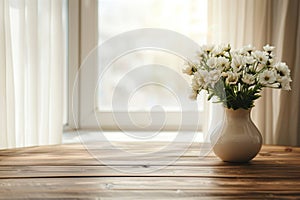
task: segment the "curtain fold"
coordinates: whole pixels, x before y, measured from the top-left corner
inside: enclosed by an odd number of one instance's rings
[[[252,114],[255,123],[261,131],[264,139],[264,143],[271,144],[300,145],[299,134],[300,134],[299,115],[300,108],[299,95],[299,78],[295,75],[299,73],[300,64],[299,58],[299,2],[295,0],[211,0],[209,3],[209,30],[208,41],[211,43],[230,43],[233,48],[237,48],[250,44],[260,49],[266,44],[270,44],[276,46],[276,54],[278,59],[284,61],[290,66],[293,82],[292,87],[292,91],[283,91],[266,88],[261,92],[262,97],[256,101]],[[214,106],[213,111],[217,117],[222,109],[218,108]]]
[[[6,44],[0,47],[0,89],[1,96],[0,103],[1,116],[0,121],[0,148],[7,148],[61,143],[63,124],[63,71],[66,60],[66,56],[65,39],[63,21],[63,5],[64,1],[36,0],[15,1],[7,0],[0,1],[0,38],[1,44]]]
[[[278,144],[285,145],[296,145],[300,146],[300,88],[300,81],[299,77],[300,71],[300,8],[300,2],[297,0],[292,0],[285,2],[281,2],[275,5],[276,10],[277,10],[284,6],[285,10],[284,16],[285,16],[284,20],[280,21],[274,29],[280,31],[280,36],[281,41],[278,47],[282,50],[281,54],[281,58],[290,66],[292,73],[291,73],[293,81],[291,85],[292,89],[290,92],[283,91],[281,92],[279,104],[282,109],[280,109],[278,122],[276,128],[276,139],[278,142]]]

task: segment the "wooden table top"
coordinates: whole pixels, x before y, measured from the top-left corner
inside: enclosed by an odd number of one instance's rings
[[[96,143],[88,146],[88,151],[82,144],[73,144],[0,150],[0,199],[45,199],[49,198],[60,199],[141,199],[252,199],[278,199],[285,198],[300,199],[300,147],[264,146],[257,157],[251,162],[244,164],[235,164],[222,162],[211,153],[205,157],[199,157],[200,144],[192,144],[182,156],[182,144],[172,144],[172,148],[162,151],[165,143],[138,143],[119,143],[112,146]]]

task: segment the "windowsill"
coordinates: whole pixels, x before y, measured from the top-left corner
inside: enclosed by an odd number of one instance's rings
[[[126,142],[165,142],[171,142],[176,140],[176,142],[204,142],[203,132],[186,132],[166,131],[158,132],[158,133],[147,131],[149,132],[136,132],[132,131],[128,132],[116,131],[107,131],[103,132],[97,131],[90,131],[84,130],[86,131],[67,131],[63,133],[63,144],[70,143],[79,143],[83,141],[86,142],[93,141],[97,141]],[[178,135],[180,137],[180,141],[179,139]]]

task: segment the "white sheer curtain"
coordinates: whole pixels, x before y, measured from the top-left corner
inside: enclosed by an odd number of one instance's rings
[[[65,50],[63,18],[63,5],[64,1],[54,0],[24,0],[19,1],[15,0],[1,0],[0,5],[0,92],[0,148],[7,148],[60,143],[61,141],[63,124],[63,76],[66,53]]]
[[[281,57],[281,59],[287,62],[291,68],[293,81],[291,86],[293,91],[288,92],[283,90],[280,95],[280,99],[279,104],[281,108],[279,112],[278,121],[275,132],[276,140],[278,144],[289,145],[296,145],[300,146],[300,80],[299,76],[300,72],[300,1],[296,0],[282,1],[277,0],[272,7],[274,7],[273,18],[277,19],[278,23],[273,28],[273,37],[274,43],[277,39],[278,53]],[[284,13],[279,11],[283,9]]]
[[[233,48],[239,47],[250,44],[259,48],[268,43],[277,47],[276,52],[278,59],[286,62],[290,66],[293,81],[292,86],[292,91],[282,91],[269,89],[265,89],[262,93],[262,97],[255,102],[255,107],[252,112],[254,121],[262,133],[265,143],[270,144],[300,145],[300,124],[299,79],[297,75],[300,69],[299,54],[299,50],[300,34],[299,29],[300,17],[299,13],[300,7],[299,1],[295,0],[209,0],[209,41],[212,43],[230,43]],[[213,106],[213,116],[218,116],[222,109]]]

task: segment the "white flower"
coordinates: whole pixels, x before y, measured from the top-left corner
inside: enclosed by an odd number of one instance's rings
[[[233,56],[231,67],[232,67],[234,72],[238,72],[243,68],[246,63],[245,57],[240,55],[237,55]]]
[[[207,65],[211,68],[215,68],[216,66],[216,59],[218,58],[214,57],[212,57],[207,60]]]
[[[216,60],[216,65],[222,68],[223,69],[227,69],[230,65],[229,59],[228,59],[224,57],[218,57]]]
[[[215,56],[221,55],[225,54],[224,53],[223,49],[219,46],[215,46],[212,52]]]
[[[266,64],[268,60],[268,57],[266,52],[259,51],[256,51],[252,52],[253,57],[258,61],[263,64]]]
[[[228,75],[228,73],[226,72],[222,72],[221,75],[222,77],[226,78]]]
[[[249,65],[248,68],[250,71],[254,71],[254,66],[253,65]]]
[[[193,67],[190,65],[188,65],[184,70],[183,68],[182,72],[188,75],[192,75],[193,73]]]
[[[268,52],[272,52],[275,48],[274,46],[271,46],[268,44],[263,47],[264,51]]]
[[[197,55],[199,59],[199,60],[203,60],[203,58],[201,58],[206,56],[206,53],[200,49],[201,50],[197,51]]]
[[[243,47],[239,50],[240,54],[246,54],[250,53],[255,50],[255,46],[254,48],[253,46],[249,44],[249,45]]]
[[[269,56],[271,58],[275,57],[275,55],[272,51],[271,53],[270,51]]]
[[[254,64],[256,60],[251,56],[246,56],[245,58],[245,62],[250,65]]]
[[[290,77],[290,71],[286,63],[280,62],[275,64],[274,65],[275,70],[276,68],[277,74],[277,80],[280,84],[283,90],[291,90],[290,83],[292,81]]]
[[[192,92],[189,97],[190,99],[195,100],[196,100],[198,95],[197,90],[192,90]]]
[[[267,86],[273,84],[276,80],[276,75],[274,71],[272,70],[267,70],[263,71],[260,75],[259,73],[259,81],[263,86]]]
[[[193,90],[197,90],[200,89],[200,86],[198,82],[197,77],[194,76],[192,80],[192,84],[191,85]]]
[[[214,69],[215,68],[219,68],[223,69],[221,68],[225,69],[229,67],[230,63],[228,59],[224,57],[212,57],[207,60],[207,64],[210,68]]]
[[[243,47],[244,50],[248,52],[254,51],[255,49],[255,47],[250,44],[248,44],[248,45]]]
[[[216,69],[217,70],[213,70],[209,72],[209,85],[210,83],[213,88],[216,82],[217,83],[221,76],[221,71]]]
[[[286,64],[286,63],[281,62],[279,63],[274,64],[274,68],[276,69],[278,74],[282,77],[283,76],[290,76],[290,71],[287,65]]]
[[[195,87],[197,83],[198,88],[202,88],[206,89],[209,83],[210,83],[209,76],[209,72],[205,70],[201,70],[197,71],[194,75],[195,83],[194,82]],[[193,87],[194,89],[194,86]]]
[[[226,81],[225,79],[226,84],[233,85],[231,84],[236,84],[239,79],[239,74],[234,72],[227,72],[227,76]]]
[[[279,81],[283,90],[291,90],[290,83],[291,82],[293,81],[290,79],[291,78],[286,76],[282,78],[281,77],[280,81]]]
[[[239,55],[240,55],[239,51],[235,49],[232,49],[230,52],[231,56],[233,57]]]
[[[268,62],[269,60],[269,66],[272,67],[273,67],[274,63],[274,59],[273,58],[269,58]]]
[[[203,45],[200,47],[200,51],[203,52],[207,53],[212,52],[213,48],[214,50],[214,45]]]
[[[243,75],[242,80],[243,82],[249,85],[251,85],[255,83],[255,76],[251,74],[246,73],[246,74]]]
[[[236,107],[251,108],[256,97],[248,94],[251,93],[258,94],[263,87],[276,88],[287,90],[291,89],[290,83],[291,83],[290,71],[286,63],[280,62],[277,63],[276,58],[273,51],[275,47],[269,45],[265,45],[262,50],[255,50],[254,46],[248,45],[236,50],[231,48],[229,44],[222,44],[217,46],[211,45],[205,45],[201,46],[198,57],[196,62],[189,62],[186,68],[181,71],[191,76],[192,80],[192,90],[190,98],[196,100],[199,93],[203,90],[205,90],[219,98],[220,102],[224,102],[225,105],[230,105],[236,101],[240,102],[236,106]],[[219,87],[216,87],[220,84],[225,84],[226,88],[231,88],[231,91],[223,91],[229,94],[233,99],[228,98],[224,99],[223,95],[220,95]],[[232,91],[235,94],[231,94]]]
[[[220,47],[221,49],[222,47],[223,51],[229,51],[231,48],[230,44],[221,44]]]
[[[213,50],[212,51],[215,56],[222,55],[223,55],[230,50],[230,45],[228,44],[223,44],[215,46]]]

